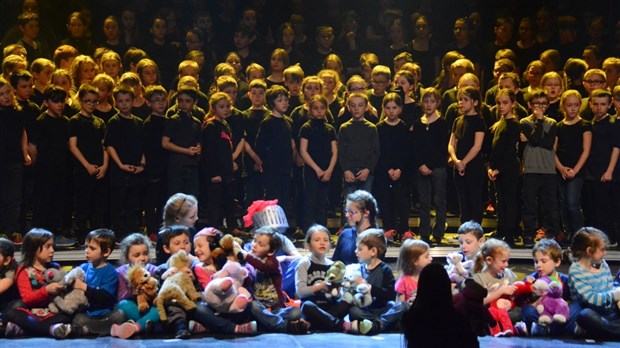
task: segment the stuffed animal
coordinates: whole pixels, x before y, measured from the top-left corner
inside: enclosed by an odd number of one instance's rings
[[[243,311],[252,300],[249,291],[242,286],[245,279],[248,275],[248,270],[237,262],[228,261],[221,270],[215,273],[212,280],[208,284],[203,293],[203,298],[211,308],[215,309],[218,313],[238,313]]]
[[[341,288],[342,300],[348,303],[362,308],[368,306],[372,303],[371,286],[363,281],[360,268],[360,264],[350,264],[345,267],[345,271]]]
[[[454,308],[459,312],[467,319],[474,333],[478,336],[485,336],[488,332],[489,328],[496,326],[496,322],[489,310],[483,303],[484,299],[488,293],[487,289],[472,279],[469,278],[465,280],[463,290],[454,296]]]
[[[468,278],[470,273],[469,271],[473,264],[472,260],[462,262],[464,256],[457,252],[451,252],[446,257],[448,265],[446,267],[449,277],[452,283],[460,284],[467,278]]]
[[[325,297],[329,299],[331,298],[338,299],[340,296],[340,288],[342,284],[346,266],[340,261],[336,261],[331,265],[326,274],[325,281],[328,285],[328,289],[325,295]]]
[[[515,304],[511,297],[501,297],[490,303],[489,307],[489,311],[497,323],[493,326],[490,327],[490,334],[496,337],[511,336],[516,332],[508,314],[508,310],[514,308]],[[504,284],[496,283],[489,287],[488,292],[493,291],[504,285],[508,285],[506,281],[502,282]]]
[[[136,302],[140,312],[144,312],[149,309],[157,295],[159,288],[159,284],[156,278],[152,277],[148,271],[142,265],[135,265],[137,266],[130,267],[127,272],[126,277],[133,294],[136,296]]]
[[[191,268],[191,261],[188,255],[183,249],[169,257],[168,263],[169,269],[175,268],[177,271],[172,275],[167,277],[164,281],[160,289],[156,299],[159,316],[162,321],[167,321],[168,318],[165,309],[165,305],[171,302],[175,302],[181,306],[186,312],[196,308],[195,302],[201,298],[201,294],[196,290],[191,277],[183,270]]]
[[[534,278],[529,276],[523,281],[518,281],[512,284],[517,287],[512,296],[515,306],[521,307],[525,304],[531,303],[534,292],[533,288]]]
[[[559,281],[552,280],[547,277],[541,277],[534,282],[533,286],[536,293],[540,298],[537,302],[536,308],[539,315],[538,325],[547,326],[553,323],[565,323],[570,314],[570,310],[568,304],[562,297],[562,285]]]
[[[245,261],[244,256],[241,250],[241,245],[243,245],[243,241],[239,238],[233,236],[229,234],[225,234],[220,238],[218,242],[218,246],[214,248],[211,252],[212,259],[213,259],[217,269],[221,269],[228,260],[235,261],[242,263]]]
[[[65,285],[65,291],[54,297],[48,306],[51,312],[57,313],[60,312],[71,315],[88,307],[89,303],[84,291],[82,290],[73,288],[73,285],[76,279],[85,280],[85,273],[80,267],[76,267],[66,274],[59,270],[52,268],[45,271],[46,280],[49,282],[59,281]]]

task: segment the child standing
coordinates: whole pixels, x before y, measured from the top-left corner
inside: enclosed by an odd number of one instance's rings
[[[356,237],[356,254],[360,263],[360,269],[363,280],[362,282],[371,286],[372,303],[367,307],[363,308],[357,307],[352,307],[349,313],[353,330],[355,327],[354,322],[371,321],[370,328],[366,325],[359,325],[357,334],[374,335],[391,330],[408,308],[408,304],[404,302],[396,302],[395,281],[393,272],[389,265],[381,260],[386,250],[386,239],[382,230],[373,228],[365,231]]]
[[[391,80],[391,72],[388,66],[382,65],[377,65],[372,69],[371,76],[371,84],[372,88],[366,91],[368,102],[371,105],[376,109],[378,114],[381,115],[382,111],[382,101],[384,97],[387,93],[392,81]]]
[[[417,188],[420,205],[420,235],[425,242],[429,244],[431,233],[436,242],[440,243],[445,232],[446,214],[446,186],[447,175],[446,146],[449,132],[446,119],[441,116],[438,111],[441,96],[436,88],[430,87],[424,91],[422,98],[422,104],[424,112],[423,116],[413,124],[411,151],[412,155],[413,167],[415,171]],[[431,202],[435,208],[436,214],[435,224],[431,232]]]
[[[490,128],[493,135],[492,147],[489,159],[487,174],[490,181],[494,183],[497,200],[497,235],[509,245],[514,245],[514,234],[517,229],[519,196],[518,187],[520,168],[517,151],[519,139],[520,125],[514,113],[516,103],[516,96],[512,89],[504,88],[498,91],[496,97],[496,107],[501,118]]]
[[[23,306],[8,311],[5,316],[6,324],[6,336],[14,335],[23,330],[26,334],[43,337],[50,336],[60,339],[64,338],[81,336],[85,331],[83,327],[71,324],[71,319],[68,315],[61,313],[51,313],[47,307],[53,296],[57,295],[64,289],[64,285],[57,283],[47,283],[44,271],[48,268],[59,268],[58,264],[52,262],[54,251],[54,236],[51,232],[41,229],[33,229],[25,234],[22,249],[22,261],[16,272],[15,279],[19,293],[23,302]]]
[[[484,162],[481,150],[483,145],[485,134],[487,128],[483,119],[480,115],[481,99],[480,91],[473,87],[466,87],[458,91],[458,106],[462,115],[456,119],[452,128],[448,149],[454,168],[454,174],[461,211],[460,217],[461,223],[471,220],[482,222],[484,194]]]
[[[412,239],[408,239],[401,245],[397,264],[397,268],[400,274],[400,278],[395,282],[396,300],[400,302],[405,302],[410,306],[416,297],[418,286],[418,281],[421,273],[424,268],[431,263],[433,259],[430,255],[430,247],[426,242]]]
[[[304,189],[303,194],[305,202],[305,209],[303,227],[307,229],[314,223],[326,226],[327,220],[326,206],[328,195],[329,185],[337,160],[338,150],[335,129],[324,120],[328,109],[327,100],[321,95],[314,95],[309,102],[312,118],[302,126],[299,134],[300,140],[300,155],[305,164],[303,176],[304,182]]]
[[[580,228],[584,226],[584,219],[581,209],[581,193],[585,177],[583,169],[589,156],[592,143],[592,124],[580,118],[579,113],[581,98],[579,92],[575,90],[568,90],[562,94],[560,104],[565,118],[557,124],[557,135],[554,147],[556,156],[555,163],[558,174],[558,196],[560,207],[562,225],[565,236],[563,240],[568,240]]]
[[[369,228],[376,227],[376,219],[379,211],[378,210],[377,202],[373,196],[368,191],[358,190],[346,196],[345,208],[342,214],[346,217],[349,228],[344,228],[338,237],[338,241],[332,257],[334,261],[342,261],[346,265],[356,263],[357,259],[355,252],[356,248],[356,240],[358,235]]]
[[[334,262],[327,257],[331,244],[329,230],[323,226],[319,225],[313,225],[307,230],[305,241],[305,245],[311,254],[302,258],[299,263],[296,272],[296,294],[302,301],[302,312],[303,316],[311,325],[314,329],[332,332],[339,332],[346,331],[346,325],[344,318],[350,310],[350,306],[347,302],[334,299],[327,299],[325,295],[329,290],[329,285],[325,280],[327,271]]]
[[[244,149],[245,153],[244,160],[246,176],[246,202],[251,202],[255,200],[263,198],[264,194],[263,177],[263,162],[259,155],[255,152],[256,146],[256,142],[260,123],[264,120],[268,110],[265,106],[265,94],[267,87],[265,83],[261,78],[250,82],[250,88],[247,94],[252,104],[251,107],[243,111],[246,134]]]
[[[618,340],[620,337],[619,333],[620,321],[616,304],[620,299],[620,288],[614,287],[612,275],[609,267],[604,258],[609,244],[609,240],[603,231],[589,227],[584,227],[575,233],[571,247],[574,260],[569,269],[569,286],[572,299],[578,302],[583,308],[577,316],[577,326],[585,331],[587,335],[606,340]],[[579,333],[578,327],[574,332]]]

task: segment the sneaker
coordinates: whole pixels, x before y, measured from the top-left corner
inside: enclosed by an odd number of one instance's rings
[[[495,212],[495,209],[492,203],[489,203],[486,208],[486,211],[491,213]]]
[[[55,237],[54,242],[55,246],[61,248],[66,248],[78,245],[79,244],[77,240],[60,235],[59,235]]]
[[[549,327],[547,326],[539,325],[538,323],[534,322],[533,321],[531,328],[531,332],[532,336],[545,336],[549,335]]]
[[[397,231],[393,229],[389,230],[387,230],[384,235],[388,243],[393,244],[400,244],[398,240],[398,238],[399,236]]]
[[[415,233],[410,230],[408,230],[402,235],[401,240],[403,241],[409,239],[415,239],[417,237]]]
[[[11,322],[7,322],[4,328],[4,337],[19,337],[24,335],[24,332],[22,328],[15,324]]]
[[[287,332],[291,334],[305,334],[307,333],[309,328],[310,328],[310,323],[305,320],[301,319],[300,320],[294,321],[289,321],[287,325]]]
[[[533,237],[531,236],[523,236],[522,239],[523,243],[522,244],[524,248],[531,248],[534,246],[535,242]]]
[[[175,336],[176,339],[186,339],[192,336],[189,330],[185,329],[181,329],[176,331]]]
[[[23,241],[22,234],[18,233],[19,232],[15,232],[11,234],[10,239],[14,245],[22,245],[23,243]]]
[[[540,241],[542,239],[547,238],[547,233],[545,229],[543,228],[541,228],[537,230],[534,238],[533,241],[536,242]]]
[[[52,336],[57,339],[64,339],[70,337],[78,337],[86,335],[89,331],[85,328],[79,325],[71,324],[54,324],[50,329]]]
[[[515,334],[517,336],[524,336],[524,337],[528,336],[528,332],[526,323],[522,321],[520,321],[514,324]]]
[[[119,325],[117,324],[113,324],[110,331],[110,336],[115,337],[124,338],[122,339],[127,339],[131,337],[135,334],[139,332],[139,325],[132,321],[129,321]]]
[[[206,333],[207,330],[205,326],[204,326],[200,323],[193,320],[190,320],[188,325],[189,329],[189,331],[193,334],[202,334]]]
[[[349,322],[344,322],[343,324],[343,328],[345,333],[358,334],[366,335],[369,331],[371,331],[373,324],[371,321],[365,319],[360,321],[356,320]]]
[[[239,334],[243,334],[252,335],[257,333],[257,323],[256,321],[252,321],[244,324],[239,324],[235,326],[235,333]]]
[[[381,331],[381,324],[378,320],[373,321],[370,325],[370,329],[366,330],[366,325],[369,324],[364,322],[369,322],[368,320],[364,320],[361,322],[360,329],[360,333],[364,335],[370,335],[368,336],[374,335],[378,335]]]

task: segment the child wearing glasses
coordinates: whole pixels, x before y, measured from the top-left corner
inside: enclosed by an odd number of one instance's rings
[[[357,236],[367,229],[376,227],[376,220],[378,213],[378,208],[376,200],[369,192],[362,190],[358,190],[347,195],[345,208],[342,214],[346,217],[347,223],[350,227],[343,229],[339,236],[335,250],[332,257],[333,261],[341,261],[346,264],[358,263],[358,259],[355,252]]]

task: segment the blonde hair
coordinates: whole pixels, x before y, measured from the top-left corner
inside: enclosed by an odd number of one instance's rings
[[[411,275],[415,272],[415,268],[414,263],[417,262],[420,257],[430,249],[429,245],[425,242],[421,240],[408,239],[403,242],[400,248],[397,263],[397,268],[398,272],[402,275]]]
[[[510,248],[508,244],[503,241],[494,238],[490,238],[481,246],[477,254],[476,253],[473,269],[473,273],[478,273],[486,268],[485,261],[487,257],[491,257],[493,259],[499,256],[504,251],[510,252]]]
[[[302,102],[306,103],[307,101],[305,100],[304,93],[303,94],[306,85],[310,83],[316,83],[318,84],[320,88],[320,92],[318,93],[322,93],[323,89],[323,81],[318,76],[312,75],[304,78],[301,85],[301,93],[300,98]]]
[[[208,113],[205,118],[208,117],[215,116],[215,110],[216,104],[222,100],[227,100],[232,106],[232,102],[228,94],[227,94],[223,92],[215,92],[209,99],[209,109]]]
[[[96,72],[98,73],[98,66],[96,62],[89,56],[85,55],[78,55],[74,60],[71,65],[70,70],[73,88],[78,89],[81,84],[81,75],[82,67],[87,64],[92,64]]]
[[[562,114],[563,112],[565,115],[564,108],[565,100],[569,97],[574,96],[572,97],[576,97],[579,101],[580,106],[581,104],[581,93],[576,90],[571,89],[563,92],[561,96],[560,102],[560,106],[562,110]]]
[[[186,216],[193,207],[197,206],[198,203],[196,198],[194,196],[182,193],[176,193],[169,198],[166,203],[164,207],[163,216],[163,227],[171,226],[176,225],[178,220]]]

